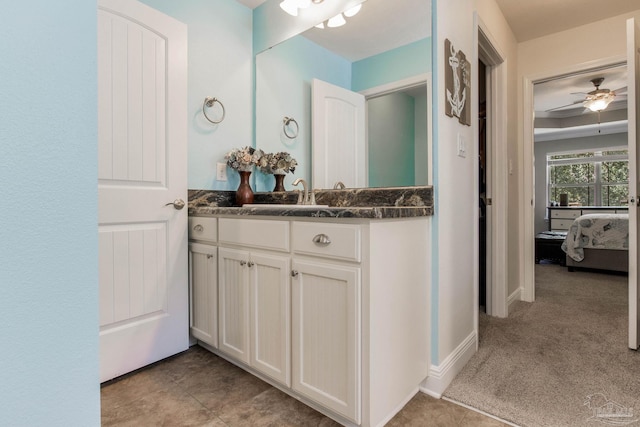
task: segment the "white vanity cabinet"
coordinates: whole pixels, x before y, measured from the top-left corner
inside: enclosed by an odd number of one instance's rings
[[[429,266],[430,218],[425,217],[381,220],[299,217],[221,216],[217,217],[217,235],[218,347],[210,349],[234,362],[344,425],[369,427],[385,425],[418,391],[420,384],[427,376],[429,364]]]
[[[219,273],[218,281],[219,293],[219,350],[286,386],[290,386],[290,259],[288,253],[282,254],[277,251],[289,251],[289,222],[222,218],[220,224]]]
[[[360,266],[361,242],[361,226],[357,224],[351,225],[302,222],[293,222],[292,227],[293,255],[292,270],[293,368],[292,385],[294,390],[357,424],[361,422],[361,270]],[[337,263],[328,259],[346,260],[348,263]]]
[[[190,332],[193,337],[215,348],[218,346],[218,317],[217,308],[218,304],[217,271],[217,248],[215,244],[217,240],[217,218],[189,217],[189,279],[190,301]]]

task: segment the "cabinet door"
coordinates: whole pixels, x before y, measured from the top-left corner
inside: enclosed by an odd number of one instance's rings
[[[248,262],[249,252],[219,247],[219,263],[218,267],[219,273],[218,287],[219,293],[219,350],[245,363],[249,363],[249,288],[248,284],[249,272]]]
[[[214,347],[218,347],[218,313],[217,308],[218,304],[217,285],[217,247],[209,245],[190,243],[189,250],[190,317],[190,329],[192,336]]]
[[[289,257],[267,254],[259,254],[252,252],[250,256],[249,266],[250,278],[251,342],[251,366],[261,372],[285,385],[290,387],[290,296]]]
[[[292,388],[298,392],[356,423],[360,424],[360,368],[361,364],[360,323],[360,268],[294,259],[292,265],[292,337],[293,357]]]

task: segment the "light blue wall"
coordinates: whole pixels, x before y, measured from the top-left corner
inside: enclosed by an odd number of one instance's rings
[[[416,42],[376,55],[354,62],[352,72],[352,90],[356,92],[404,79],[410,77],[430,72],[431,70],[431,38],[426,38]]]
[[[548,230],[548,223],[546,219],[547,212],[546,205],[547,190],[546,175],[546,156],[552,153],[608,148],[613,147],[627,147],[628,139],[627,133],[617,133],[619,134],[600,135],[551,141],[539,141],[534,143],[535,169],[535,232],[538,233]]]
[[[253,145],[253,93],[252,10],[233,0],[191,0],[187,2],[170,0],[142,0],[148,5],[188,25],[188,142],[188,188],[201,189],[235,190],[239,183],[239,175],[228,168],[228,182],[216,181],[216,162],[225,162],[224,155],[233,148],[249,145]],[[217,125],[209,123],[202,114],[203,101],[206,96],[217,97],[225,106],[226,116],[223,122]],[[220,112],[212,108],[209,113],[215,120]]]
[[[0,188],[2,207],[0,211],[0,337],[2,341],[0,355],[0,426],[96,426],[100,424],[98,358],[97,154],[96,1],[68,0],[63,4],[46,0],[29,0],[4,4],[0,19],[0,118]]]
[[[415,103],[414,98],[404,93],[396,92],[372,99],[367,101],[369,157],[369,187],[411,186],[415,185]]]
[[[289,173],[285,178],[285,189],[292,190],[291,182],[299,177],[304,178],[309,183],[311,179],[311,82],[314,77],[341,87],[349,89],[351,82],[351,62],[323,48],[301,36],[296,36],[256,56],[256,147],[268,152],[288,151],[299,163],[294,174]],[[254,172],[256,191],[272,191],[275,183],[273,176]],[[298,138],[290,139],[285,136],[283,130],[283,120],[285,116],[295,118],[299,127]]]

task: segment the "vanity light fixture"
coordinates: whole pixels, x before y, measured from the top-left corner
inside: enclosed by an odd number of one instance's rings
[[[360,10],[362,6],[362,4],[359,4],[343,12],[344,16],[350,18],[356,15]]]
[[[326,22],[326,27],[332,28],[339,27],[347,23],[346,22],[345,17],[350,18],[356,15],[360,10],[363,4],[359,4],[331,18]],[[322,29],[326,28],[325,27],[325,23],[322,22],[314,27]]]
[[[323,2],[325,0],[283,0],[280,4],[280,6],[284,11],[293,16],[298,16],[298,9],[304,9],[308,8],[312,4],[318,4]]]
[[[343,25],[346,24],[346,19],[345,21],[343,14],[339,14],[329,19],[327,23],[327,27],[332,28],[338,27]]]

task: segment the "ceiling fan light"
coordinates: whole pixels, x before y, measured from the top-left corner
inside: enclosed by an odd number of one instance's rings
[[[299,9],[303,9],[307,8],[311,6],[311,0],[297,0],[297,6]]]
[[[342,14],[339,14],[329,19],[327,23],[327,27],[333,28],[341,26],[345,24],[346,22]]]
[[[324,22],[322,22],[320,23],[314,27],[320,29],[324,29],[325,27]]]
[[[585,102],[584,106],[594,112],[604,111],[613,100],[615,96],[608,93],[601,96],[597,96]]]
[[[292,16],[298,16],[298,8],[296,0],[283,0],[280,4],[281,9],[282,9],[287,13]]]
[[[362,6],[362,4],[359,4],[343,12],[345,16],[349,18],[355,16],[360,10]]]

